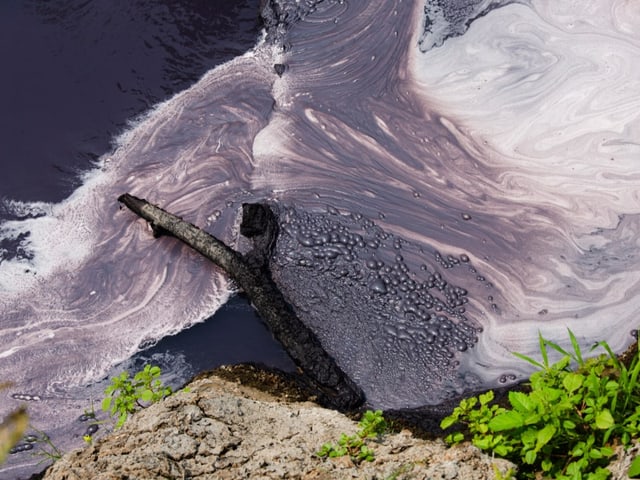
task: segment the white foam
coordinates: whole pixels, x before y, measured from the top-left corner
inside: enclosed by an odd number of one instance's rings
[[[445,123],[460,140],[473,147],[477,160],[499,174],[490,180],[497,195],[514,203],[514,215],[520,206],[535,205],[541,210],[554,211],[556,227],[574,248],[560,258],[559,245],[549,245],[546,252],[529,253],[533,258],[528,264],[517,263],[526,273],[490,263],[485,266],[504,288],[521,317],[511,322],[488,317],[487,327],[471,363],[506,366],[510,351],[536,352],[538,330],[551,339],[567,339],[566,328],[571,327],[586,343],[605,338],[619,350],[631,341],[629,333],[640,310],[637,292],[640,285],[640,266],[633,251],[635,226],[628,227],[634,234],[625,237],[619,220],[625,215],[640,214],[640,174],[637,167],[640,140],[640,65],[635,59],[640,58],[640,6],[629,1],[533,1],[533,9],[517,3],[494,11],[474,22],[466,34],[424,54],[412,54],[413,74],[425,101],[447,114]],[[627,259],[624,271],[610,270],[605,274],[606,251]],[[555,314],[553,322],[535,313],[543,308]],[[495,368],[476,370],[487,377],[498,375]],[[547,254],[549,260],[535,266],[535,256]],[[568,282],[576,286],[574,295],[566,289]],[[608,238],[600,233],[604,231],[619,232]],[[541,225],[535,230],[541,237],[546,227]],[[529,216],[530,226],[542,220]],[[599,257],[592,249],[603,250]]]
[[[0,262],[0,308],[4,328],[0,332],[0,378],[11,379],[18,389],[44,397],[30,413],[39,426],[49,432],[67,428],[85,392],[81,387],[105,375],[113,365],[127,359],[141,347],[206,319],[225,303],[235,287],[213,266],[169,237],[155,240],[147,226],[127,210],[120,210],[116,198],[126,191],[149,199],[204,227],[233,246],[236,239],[237,201],[250,198],[241,178],[230,177],[236,167],[239,176],[250,152],[251,134],[243,135],[233,129],[238,125],[257,131],[265,120],[259,116],[266,110],[260,105],[252,117],[225,95],[235,86],[254,95],[254,84],[262,86],[272,68],[269,50],[248,53],[207,73],[195,86],[158,105],[130,124],[130,128],[116,139],[116,149],[100,159],[95,168],[83,175],[83,183],[70,197],[57,204],[4,202],[4,208],[21,219],[4,222],[0,227],[1,237],[15,239],[25,235],[22,245],[29,255]],[[6,397],[0,398],[0,414],[15,408],[15,402]],[[271,98],[259,99],[263,103],[272,102]]]

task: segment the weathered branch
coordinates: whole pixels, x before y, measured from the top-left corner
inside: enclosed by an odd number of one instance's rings
[[[364,396],[362,392],[341,369],[334,360],[324,349],[316,336],[297,316],[270,277],[265,261],[257,260],[260,255],[268,254],[268,246],[272,244],[277,228],[267,227],[268,232],[263,232],[258,228],[251,226],[244,229],[243,233],[254,238],[256,248],[245,257],[235,251],[213,236],[176,216],[144,200],[125,193],[117,199],[139,216],[151,223],[154,233],[167,233],[182,241],[203,255],[225,271],[245,292],[274,336],[285,348],[295,363],[305,374],[318,394],[318,401],[341,410],[352,410],[363,404]],[[265,210],[265,215],[274,216],[268,206],[257,206]],[[245,207],[245,212],[257,209]]]

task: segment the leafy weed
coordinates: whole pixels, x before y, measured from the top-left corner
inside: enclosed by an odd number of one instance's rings
[[[127,371],[111,379],[111,383],[105,390],[105,398],[102,403],[102,409],[112,416],[117,416],[116,428],[121,427],[127,419],[129,414],[133,413],[140,408],[143,408],[164,398],[172,393],[171,387],[165,386],[159,378],[162,370],[157,366],[145,365],[144,369],[137,372],[131,380]]]
[[[363,415],[359,423],[359,429],[355,435],[347,435],[343,432],[337,444],[325,443],[317,453],[317,456],[333,458],[349,455],[354,463],[358,464],[363,461],[373,461],[375,457],[374,451],[366,444],[366,439],[374,439],[386,433],[388,429],[388,425],[382,414],[381,410],[374,411],[368,410]]]
[[[618,359],[606,342],[599,342],[594,348],[602,348],[604,353],[594,358],[585,359],[573,333],[568,331],[573,351],[568,351],[539,335],[541,361],[521,354],[513,354],[540,369],[529,378],[530,392],[509,391],[509,408],[493,404],[494,394],[490,391],[478,396],[462,400],[452,413],[440,423],[443,430],[459,423],[466,427],[465,433],[455,431],[445,438],[450,443],[455,444],[469,437],[475,446],[521,464],[524,475],[533,478],[538,475],[564,480],[605,480],[611,473],[606,468],[618,443],[628,447],[632,439],[640,435],[640,389],[638,385],[640,363],[637,353],[627,366]],[[549,362],[549,348],[561,354],[561,359],[554,363]],[[640,474],[640,462],[636,466]]]

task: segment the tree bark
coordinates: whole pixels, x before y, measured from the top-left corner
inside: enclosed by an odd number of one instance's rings
[[[240,231],[247,236],[253,237],[255,248],[245,257],[208,233],[172,214],[144,200],[125,193],[117,199],[139,216],[150,223],[155,235],[168,234],[180,240],[203,255],[225,271],[245,292],[276,339],[280,342],[303,373],[316,394],[320,403],[344,411],[354,410],[364,403],[364,395],[360,388],[348,377],[325,350],[316,336],[297,316],[271,278],[268,268],[268,256],[277,234],[277,223],[273,214],[268,206],[257,204],[244,204],[243,213],[262,209],[264,215],[273,217],[272,227],[261,228],[250,225]]]

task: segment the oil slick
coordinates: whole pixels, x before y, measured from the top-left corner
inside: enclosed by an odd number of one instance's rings
[[[29,231],[22,247],[33,254],[0,262],[0,378],[11,378],[24,393],[41,397],[40,406],[97,377],[150,341],[208,317],[228,296],[231,288],[213,267],[169,238],[154,240],[146,225],[119,209],[115,200],[123,191],[139,195],[207,229],[232,245],[238,245],[236,217],[241,202],[268,199],[290,215],[282,221],[286,236],[276,253],[287,281],[302,273],[300,259],[309,254],[306,273],[325,286],[336,271],[326,267],[330,239],[309,246],[290,223],[292,217],[310,215],[315,225],[335,223],[353,236],[366,225],[384,245],[375,256],[371,246],[342,255],[363,277],[333,295],[343,295],[344,308],[317,301],[307,290],[289,290],[292,302],[309,313],[326,346],[365,389],[374,407],[403,407],[432,403],[469,387],[498,385],[527,374],[509,351],[535,354],[538,328],[548,338],[563,338],[568,326],[587,344],[603,338],[620,351],[628,344],[640,313],[640,175],[635,164],[640,155],[640,14],[637,2],[618,0],[520,2],[477,2],[471,25],[426,47],[422,2],[329,0],[317,4],[284,34],[285,49],[268,43],[208,73],[198,84],[156,108],[120,139],[119,146],[66,202],[38,207],[45,215],[9,221],[0,226],[2,237],[15,239]],[[425,351],[430,327],[415,298],[426,304],[429,277],[437,272],[449,288],[434,291],[444,306],[431,302],[430,312],[441,330],[457,330],[438,351],[448,362],[434,365]],[[395,288],[397,297],[376,314],[362,296],[386,294]],[[412,296],[397,285],[428,284],[414,295],[413,318],[398,306]],[[54,403],[39,414],[58,427],[65,414],[53,418]],[[323,247],[325,258],[314,258],[313,246]],[[12,407],[11,399],[1,399],[3,411]],[[435,377],[424,378],[423,370],[432,369]],[[279,76],[273,65],[287,65]],[[384,266],[397,269],[385,278]]]

